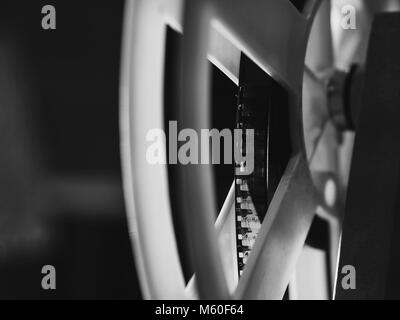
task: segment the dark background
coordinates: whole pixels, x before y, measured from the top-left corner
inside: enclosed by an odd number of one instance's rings
[[[137,281],[125,214],[121,180],[118,119],[119,69],[124,1],[4,1],[0,3],[0,242],[0,299],[141,299]],[[44,291],[41,287],[41,268],[46,264],[55,265],[57,272],[57,291]],[[57,30],[45,30],[41,29],[42,7],[47,4],[54,5],[57,11]]]

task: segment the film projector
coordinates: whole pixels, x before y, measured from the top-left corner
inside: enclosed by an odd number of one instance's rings
[[[127,3],[124,31],[121,94],[121,127],[124,186],[132,243],[143,294],[146,299],[325,299],[400,298],[400,277],[397,271],[400,264],[400,125],[400,13],[378,13],[370,26],[369,43],[365,61],[352,61],[347,71],[336,67],[335,59],[342,52],[334,52],[330,1],[248,0],[132,0]],[[248,175],[239,175],[240,162],[221,168],[211,165],[151,165],[146,160],[147,132],[155,128],[166,128],[171,120],[176,120],[180,128],[203,129],[223,127],[254,129],[254,171]],[[348,143],[348,134],[354,137],[354,143]],[[166,155],[169,142],[167,138],[164,145]]]

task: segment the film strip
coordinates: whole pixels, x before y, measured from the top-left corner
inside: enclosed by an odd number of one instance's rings
[[[240,66],[239,85],[239,91],[237,97],[236,129],[242,129],[242,144],[234,146],[243,153],[247,152],[246,139],[246,129],[254,129],[254,172],[249,175],[235,175],[235,206],[237,241],[238,270],[241,275],[259,233],[269,205],[274,195],[292,153],[289,107],[289,96],[287,91],[246,56],[242,54]],[[244,164],[235,162],[235,169],[240,168]]]
[[[235,172],[235,206],[236,220],[237,242],[238,268],[239,276],[241,275],[246,264],[257,237],[267,209],[268,201],[267,185],[268,163],[268,125],[269,119],[268,102],[265,93],[266,88],[265,85],[241,85],[239,89],[237,107],[237,112],[236,129],[242,129],[242,144],[234,147],[240,148],[243,155],[248,152],[246,144],[246,129],[254,129],[254,170],[252,174],[248,175],[237,175]],[[235,168],[239,170],[243,163],[235,163]],[[258,99],[259,95],[264,98]]]

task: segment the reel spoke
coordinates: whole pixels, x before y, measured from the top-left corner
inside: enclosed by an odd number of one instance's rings
[[[305,62],[309,69],[318,75],[327,75],[334,67],[334,56],[332,36],[330,25],[330,1],[321,1],[319,5],[319,9],[315,16],[307,50]]]
[[[233,293],[236,288],[238,282],[237,265],[236,253],[235,220],[234,202],[235,198],[235,184],[233,182],[226,199],[215,223],[215,227],[217,234],[219,247],[221,252],[222,262],[228,287],[230,293]],[[196,279],[194,275],[191,280],[190,280],[186,289],[187,295],[193,297],[197,295]]]
[[[215,224],[215,228],[218,235],[218,242],[222,259],[226,281],[228,286],[229,292],[233,293],[237,286],[239,279],[238,279],[236,251],[236,236],[235,213],[235,183],[233,182],[227,197]]]
[[[305,45],[303,39],[305,38],[307,30],[307,19],[286,0],[277,0],[265,1],[257,0],[244,2],[239,0],[233,1],[226,0],[222,1],[214,1],[209,1],[214,13],[210,18],[213,26],[229,39],[250,58],[258,64],[266,72],[296,92],[301,81],[298,76],[302,73],[296,68],[302,68],[302,64],[295,63],[299,58],[296,52]],[[281,57],[290,55],[287,61]]]
[[[298,53],[305,52],[307,29],[307,19],[292,6],[288,1],[277,0],[265,1],[192,1],[187,3],[184,19],[183,60],[183,83],[185,87],[180,112],[182,127],[188,127],[198,131],[209,126],[208,98],[209,94],[209,80],[206,62],[207,51],[210,41],[210,27],[215,28],[257,63],[268,73],[283,82],[296,95],[300,95],[304,56]],[[187,209],[191,204],[196,202],[196,206],[191,205],[184,218],[190,227],[190,234],[193,240],[194,262],[196,269],[196,276],[200,297],[215,298],[228,298],[228,291],[224,278],[221,258],[213,245],[216,241],[216,237],[213,222],[213,215],[215,207],[210,167],[189,166],[184,168],[183,183],[185,190],[190,196],[185,199]],[[190,182],[199,181],[195,185]],[[280,28],[275,27],[280,24]],[[205,237],[208,241],[204,242]]]
[[[129,214],[129,221],[130,231],[135,250],[137,267],[142,286],[144,298],[170,299],[183,298],[185,285],[179,258],[175,243],[173,224],[171,220],[166,165],[150,165],[146,159],[147,144],[146,135],[151,129],[163,127],[163,105],[162,100],[165,29],[165,21],[175,21],[173,25],[179,25],[179,21],[173,19],[179,16],[181,1],[157,1],[128,1],[126,21],[131,25],[125,27],[125,50],[124,65],[121,90],[121,125],[123,169],[125,173],[124,180],[124,186]],[[156,197],[158,201],[149,201],[150,194]],[[160,270],[159,266],[164,264],[165,268]],[[145,210],[146,217],[142,216]]]
[[[241,279],[235,297],[239,299],[281,299],[293,274],[297,259],[301,253],[316,207],[316,200],[314,188],[307,170],[307,162],[301,154],[291,159],[291,160],[272,201],[262,226],[260,232]]]
[[[304,68],[306,80],[310,82],[316,87],[317,87],[317,90],[321,90],[324,95],[326,95],[326,85],[325,83],[309,66],[305,65],[305,70]]]
[[[323,80],[316,75],[314,71],[307,66],[305,66],[303,89],[303,124],[306,137],[305,142],[306,152],[308,156],[308,162],[311,164],[323,135],[325,132],[326,126],[329,120],[329,115],[327,107],[326,85]]]
[[[199,0],[193,1],[173,0],[130,0],[128,4],[125,31],[121,94],[121,125],[124,183],[132,242],[134,246],[138,271],[145,298],[161,299],[192,298],[221,299],[238,298],[281,299],[291,278],[306,238],[317,204],[316,192],[310,173],[301,133],[301,97],[303,79],[307,78],[312,89],[318,87],[319,95],[325,95],[323,80],[319,80],[320,66],[334,65],[331,56],[304,70],[307,41],[313,19],[321,0],[307,1],[301,13],[289,0]],[[276,154],[266,161],[280,166],[272,177],[274,187],[268,197],[268,210],[240,280],[239,281],[236,241],[235,180],[215,223],[216,205],[212,166],[192,164],[179,167],[179,181],[176,192],[181,196],[182,208],[172,216],[169,189],[167,163],[151,165],[146,159],[148,131],[164,128],[164,92],[167,26],[183,34],[181,70],[176,98],[179,128],[191,128],[200,135],[200,131],[211,127],[210,97],[209,60],[238,86],[242,54],[246,55],[285,91],[285,106],[277,105],[278,115],[284,114],[285,127],[280,121],[272,123],[274,142],[269,150]],[[183,230],[190,241],[189,261],[193,264],[195,274],[186,287],[185,282],[193,272],[183,275],[181,262],[176,239]],[[277,137],[284,130],[290,150],[285,155],[285,164],[281,166]],[[174,229],[174,217],[186,227]],[[167,142],[161,139],[162,152],[167,154]],[[291,159],[281,180],[288,158]],[[156,201],[149,199],[150,195],[156,197]]]
[[[208,60],[211,62],[227,76],[234,83],[238,85],[239,81],[240,59],[241,55],[241,51],[231,42],[220,33],[216,30],[212,30],[210,37],[210,43],[209,47]]]

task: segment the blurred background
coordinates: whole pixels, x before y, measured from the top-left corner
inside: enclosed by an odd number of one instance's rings
[[[4,1],[0,3],[0,295],[0,299],[141,299],[135,271],[134,260],[128,235],[121,180],[118,119],[119,69],[124,0],[104,1]],[[42,270],[43,265],[54,265],[57,272],[57,291],[46,291],[41,288]],[[43,30],[41,26],[43,5],[54,5],[57,11],[57,30]]]

